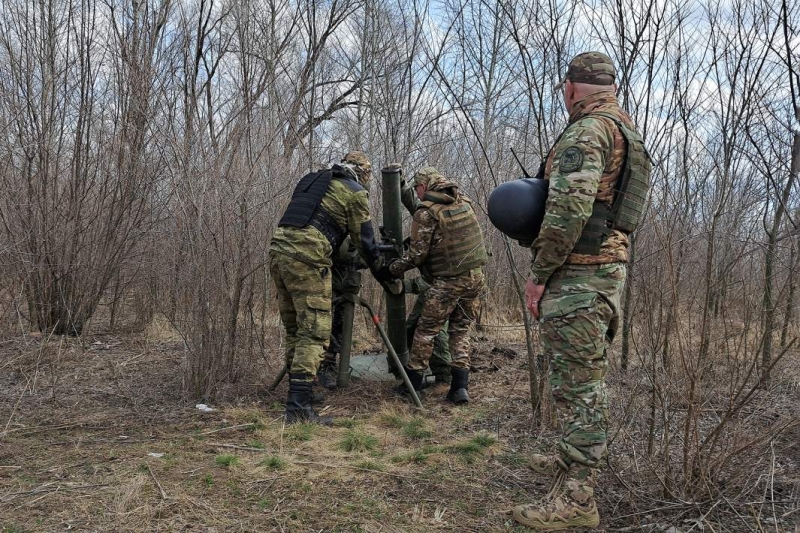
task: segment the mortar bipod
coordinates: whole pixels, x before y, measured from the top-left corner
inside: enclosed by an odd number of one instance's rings
[[[422,409],[423,407],[416,391],[410,381],[404,367],[399,358],[380,322],[380,317],[374,311],[371,305],[359,296],[358,303],[367,309],[370,314],[373,323],[387,348],[389,355],[394,362],[410,395],[416,407]]]

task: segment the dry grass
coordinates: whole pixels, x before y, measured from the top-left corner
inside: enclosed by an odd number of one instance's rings
[[[0,441],[0,531],[174,531],[189,528],[200,531],[520,531],[507,514],[513,505],[545,494],[547,480],[538,478],[524,466],[528,454],[552,442],[554,435],[531,427],[525,359],[492,352],[493,342],[478,342],[475,366],[490,369],[473,375],[470,406],[456,408],[442,401],[447,387],[434,389],[424,400],[427,410],[420,412],[392,395],[391,385],[354,381],[351,389],[330,394],[325,411],[338,419],[332,428],[305,425],[285,426],[281,417],[285,383],[273,395],[262,392],[269,375],[254,375],[238,388],[244,392],[230,404],[214,405],[215,412],[203,413],[180,394],[181,344],[150,332],[143,351],[141,336],[98,335],[83,341],[54,339],[44,348],[31,340],[4,345],[0,373],[0,423],[9,428]],[[629,492],[612,471],[603,473],[600,494],[604,525],[613,530],[649,523],[670,524],[701,515],[708,510],[691,505],[668,509],[656,499],[657,485],[635,485],[652,474],[632,471],[641,466],[633,424],[613,448],[612,462],[635,492]],[[728,518],[708,515],[705,520],[717,531],[737,531],[725,525]],[[793,456],[779,455],[779,464],[796,464],[796,449]],[[776,470],[776,480],[786,485],[792,478]],[[650,499],[632,500],[631,494],[647,494]],[[503,346],[525,354],[522,345]],[[618,417],[623,405],[613,408]],[[775,514],[790,512],[790,505]]]
[[[151,322],[145,328],[143,333],[146,340],[151,343],[171,343],[182,342],[183,338],[170,321],[163,314],[156,314]]]

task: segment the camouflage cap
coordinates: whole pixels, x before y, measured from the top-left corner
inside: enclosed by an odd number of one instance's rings
[[[371,164],[365,153],[361,151],[349,151],[341,160],[342,163],[348,163],[357,167],[357,169],[361,171],[359,174],[359,180],[362,184],[366,184],[370,180],[371,174]]]
[[[431,181],[435,179],[443,178],[442,174],[433,166],[425,166],[415,173],[413,177],[414,185],[423,185],[428,186]]]
[[[454,180],[441,175],[433,177],[428,184],[428,189],[433,190],[439,190],[439,191],[451,188],[457,188],[458,186]]]
[[[594,85],[611,85],[615,82],[616,74],[616,69],[611,58],[602,52],[593,51],[582,53],[576,56],[570,61],[567,72],[564,78],[555,88],[559,90],[567,80],[574,82],[583,83]]]

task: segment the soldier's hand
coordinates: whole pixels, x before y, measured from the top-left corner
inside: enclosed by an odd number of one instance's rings
[[[373,277],[380,283],[386,283],[395,279],[395,278],[389,269],[389,264],[384,264],[377,269],[373,271]]]
[[[538,320],[540,315],[539,308],[539,304],[545,288],[545,285],[540,285],[534,284],[532,280],[528,280],[526,284],[525,290],[526,306],[531,313],[534,319]]]

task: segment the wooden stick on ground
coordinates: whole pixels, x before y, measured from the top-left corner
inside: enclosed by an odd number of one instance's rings
[[[160,492],[161,496],[163,500],[167,500],[168,496],[163,487],[160,483],[149,464],[147,464],[147,468],[154,482],[158,488]]]

